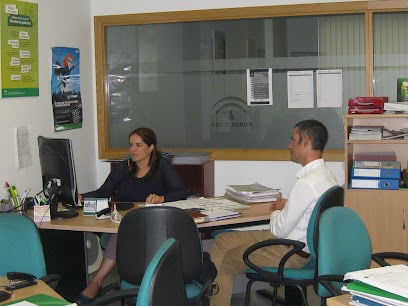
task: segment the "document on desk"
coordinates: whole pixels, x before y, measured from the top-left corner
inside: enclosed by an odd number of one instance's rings
[[[375,268],[357,271],[347,273],[344,277],[344,280],[355,280],[391,293],[404,297],[408,300],[408,266],[400,264],[401,265],[395,265],[377,268]]]
[[[246,209],[251,206],[233,201],[228,199],[223,198],[211,198],[211,199],[200,197],[202,198],[191,198],[189,199],[163,203],[161,205],[178,207],[184,209],[190,209],[194,208],[194,209],[198,208],[204,210],[212,208],[217,208],[234,211],[237,210]]]
[[[208,222],[221,220],[239,217],[241,214],[235,210],[238,210],[248,208],[249,206],[244,204],[235,202],[227,199],[221,198],[208,199],[206,198],[194,198],[190,199],[163,203],[164,206],[170,206],[188,210],[197,210],[206,216],[204,220]]]
[[[222,220],[239,217],[241,214],[238,212],[231,211],[219,208],[209,208],[211,209],[203,210],[202,213],[206,215],[204,219],[208,222],[210,222]]]

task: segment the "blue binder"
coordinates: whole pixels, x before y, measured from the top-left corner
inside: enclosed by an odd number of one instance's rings
[[[397,190],[399,189],[400,181],[399,179],[389,179],[377,178],[379,179],[371,178],[360,178],[352,177],[350,180],[350,188],[363,189],[374,189],[393,190]]]
[[[399,168],[365,168],[353,167],[351,172],[351,176],[354,177],[375,178],[383,178],[396,179],[400,179],[401,175],[401,172]]]

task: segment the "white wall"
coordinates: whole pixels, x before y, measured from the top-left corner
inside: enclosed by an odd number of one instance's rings
[[[73,142],[75,160],[80,191],[94,188],[96,172],[95,157],[95,103],[93,89],[94,80],[91,53],[91,35],[90,2],[81,0],[72,0],[68,2],[64,0],[39,0],[30,2],[38,3],[39,35],[39,97],[35,97],[0,99],[0,111],[1,115],[0,126],[1,159],[0,164],[0,185],[7,181],[15,184],[21,193],[29,186],[32,190],[31,194],[41,190],[41,177],[38,153],[37,136],[42,135],[52,137],[71,138]],[[50,87],[52,58],[51,49],[56,46],[76,47],[80,49],[81,61],[80,65],[84,123],[82,129],[54,133]],[[29,138],[32,157],[32,165],[21,169],[17,169],[15,139],[15,131],[16,127],[28,127],[30,132]],[[7,193],[1,188],[0,196],[4,197]]]
[[[117,0],[113,6],[111,0],[91,0],[91,16],[139,13],[188,10],[240,7],[293,4],[327,2],[340,2],[333,0],[324,1],[296,0],[260,0],[256,1],[256,5],[246,0],[222,0],[194,1],[176,0],[172,1],[162,0],[153,0],[145,2],[130,0]],[[215,195],[223,195],[225,188],[228,184],[243,184],[257,182],[276,188],[285,188],[289,186],[299,166],[291,162],[257,161],[216,161],[214,170],[215,176],[214,187]],[[98,162],[97,165],[98,176],[97,185],[100,185],[104,180],[109,172],[109,166],[103,162]],[[330,166],[335,174],[340,184],[344,184],[344,171],[342,162],[337,163],[333,162]]]

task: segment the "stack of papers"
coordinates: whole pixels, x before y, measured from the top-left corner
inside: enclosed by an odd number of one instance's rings
[[[384,126],[368,126],[359,125],[351,127],[349,135],[349,140],[381,140],[382,138]]]
[[[204,163],[210,160],[211,158],[210,154],[205,152],[176,152],[178,153],[171,154],[172,164],[177,165],[199,165]]]
[[[351,272],[346,274],[344,278],[345,281],[352,281],[342,288],[344,291],[348,291],[352,296],[352,300],[351,305],[402,306],[408,306],[408,266],[400,264],[402,265],[396,265],[378,268],[369,269]]]
[[[208,222],[234,218],[241,216],[241,213],[234,210],[245,209],[250,206],[243,204],[238,203],[222,198],[215,198],[211,199],[203,198],[191,198],[193,199],[182,200],[171,202],[162,203],[161,205],[165,206],[169,206],[176,207],[190,211],[195,211],[200,213],[200,217],[204,217],[204,221],[202,218],[197,218],[193,217],[196,223]]]
[[[257,183],[247,185],[231,185],[227,186],[225,193],[225,197],[239,202],[248,203],[254,203],[269,202],[274,201],[281,197],[281,193],[280,193],[279,189],[275,189],[268,187],[262,185]]]
[[[403,113],[408,112],[408,103],[406,102],[390,102],[388,103],[384,103],[384,110],[391,112],[401,112]]]

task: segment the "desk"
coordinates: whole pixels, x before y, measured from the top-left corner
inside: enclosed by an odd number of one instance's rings
[[[26,298],[33,295],[41,293],[49,295],[58,298],[63,299],[61,296],[41,280],[37,280],[37,285],[32,286],[15,290],[13,292],[11,298],[5,301],[1,302],[0,301],[0,305],[6,304],[22,299]],[[8,284],[9,283],[8,279],[4,277],[0,277],[0,286],[3,286]]]
[[[69,231],[93,232],[108,233],[117,233],[119,224],[111,222],[110,219],[98,220],[93,216],[86,216],[82,215],[82,211],[79,211],[79,215],[73,218],[57,220],[52,220],[49,222],[36,222],[38,229],[47,229]],[[258,222],[265,222],[269,221],[270,213],[268,209],[271,204],[265,203],[253,204],[247,209],[240,210],[241,214],[241,217],[217,221],[197,224],[198,229],[213,229],[216,227],[229,226],[233,226],[237,225],[242,227],[246,224],[252,224]],[[137,209],[137,204],[135,207],[129,210],[123,211],[119,211],[123,216],[130,210]],[[33,219],[33,212],[29,211],[27,215]]]
[[[327,299],[327,306],[345,306],[349,305],[350,300],[350,296],[351,295],[346,294],[342,295],[330,298]]]
[[[75,299],[79,292],[84,288],[88,282],[87,259],[84,232],[117,233],[119,224],[111,222],[110,219],[98,220],[93,216],[86,216],[82,215],[82,211],[78,211],[79,215],[73,218],[57,220],[52,220],[49,222],[37,222],[37,227],[40,229],[41,237],[44,247],[44,253],[47,265],[47,272],[59,274],[63,277],[57,290],[65,299],[70,301]],[[269,204],[264,203],[260,204],[252,204],[250,208],[241,210],[241,217],[229,219],[219,221],[197,224],[200,231],[210,231],[216,228],[229,227],[241,227],[260,222],[266,223],[269,222],[270,213],[268,212]],[[127,211],[119,211],[123,215],[133,209],[137,209],[137,204],[135,207]],[[33,211],[28,211],[27,216],[33,219]]]

